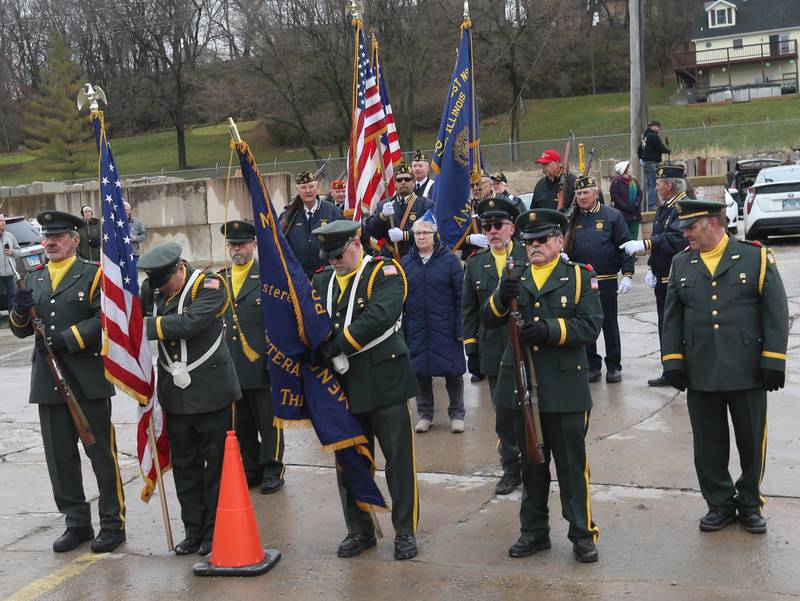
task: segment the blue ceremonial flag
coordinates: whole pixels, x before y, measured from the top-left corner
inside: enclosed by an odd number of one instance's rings
[[[461,38],[455,66],[446,99],[439,131],[433,154],[432,167],[437,176],[433,194],[435,201],[435,214],[442,240],[454,250],[462,245],[471,223],[470,173],[480,171],[479,124],[472,56],[471,21],[465,20],[461,27]]]
[[[320,297],[312,287],[282,232],[267,190],[250,149],[245,142],[234,142],[243,177],[251,196],[258,246],[262,305],[267,343],[268,364],[276,425],[289,428],[311,423],[325,451],[335,451],[337,463],[349,488],[362,509],[375,508],[386,509],[386,504],[372,476],[374,462],[359,424],[350,412],[347,397],[332,371],[309,362],[309,355],[326,340],[332,328],[332,323]]]

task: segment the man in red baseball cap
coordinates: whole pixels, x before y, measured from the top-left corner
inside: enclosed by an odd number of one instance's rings
[[[535,161],[542,166],[543,177],[537,182],[534,188],[531,209],[540,208],[557,209],[559,186],[560,179],[563,172],[561,155],[554,149],[543,150],[541,156]],[[574,195],[574,187],[576,176],[570,173],[566,177],[565,192],[566,203],[571,203]]]

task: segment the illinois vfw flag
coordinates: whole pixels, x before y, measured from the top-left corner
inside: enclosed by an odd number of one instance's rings
[[[248,145],[244,142],[234,142],[241,166],[241,173],[250,193],[256,230],[259,259],[262,305],[267,343],[267,356],[276,426],[287,427],[311,424],[325,451],[335,451],[336,461],[349,488],[362,509],[376,508],[385,509],[386,504],[372,476],[374,462],[361,428],[349,410],[346,396],[331,370],[310,363],[308,357],[328,336],[332,328],[332,323],[319,295],[313,289],[282,233],[267,190]]]
[[[463,243],[471,223],[470,176],[473,171],[480,172],[479,133],[478,109],[476,97],[472,55],[471,21],[465,20],[461,26],[461,39],[450,85],[448,89],[439,131],[433,154],[432,168],[437,175],[433,194],[435,201],[435,214],[442,240],[451,248],[459,248]]]
[[[170,450],[161,406],[155,399],[155,376],[140,303],[136,264],[132,253],[129,227],[119,174],[106,135],[102,111],[93,111],[91,115],[99,156],[100,194],[102,220],[101,235],[101,321],[103,336],[103,360],[107,379],[139,402],[137,432],[137,453],[141,471],[145,484],[140,497],[145,501],[150,500],[156,479],[156,469],[148,431],[151,419],[155,435],[158,459],[163,472],[170,468]]]

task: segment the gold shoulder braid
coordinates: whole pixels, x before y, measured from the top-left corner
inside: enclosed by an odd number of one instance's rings
[[[98,269],[94,277],[91,285],[89,297],[89,301],[92,302],[99,283],[102,276],[102,268],[98,268]]]
[[[580,267],[578,264],[574,264],[575,274],[575,302],[576,308],[579,303],[581,297],[581,293],[582,281]]]

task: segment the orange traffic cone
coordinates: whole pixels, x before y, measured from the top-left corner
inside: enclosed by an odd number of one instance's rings
[[[226,437],[220,489],[216,518],[216,523],[210,558],[194,565],[193,574],[200,576],[250,576],[262,574],[270,569],[282,557],[277,549],[262,548],[242,462],[237,438],[234,431],[228,431]]]

